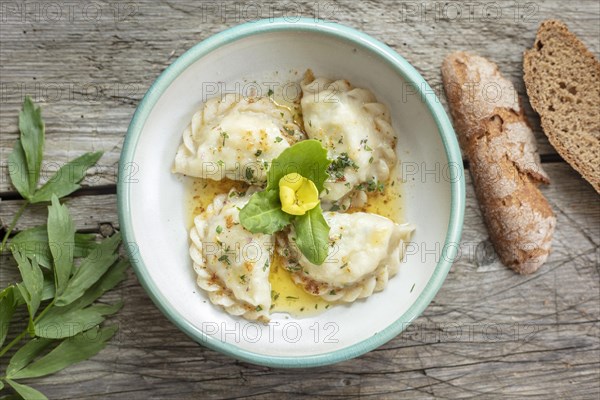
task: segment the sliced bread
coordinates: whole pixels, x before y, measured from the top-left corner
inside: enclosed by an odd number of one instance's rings
[[[534,110],[540,115],[542,127],[550,142],[561,156],[587,180],[600,194],[600,62],[573,33],[569,31],[565,24],[557,20],[547,20],[540,25],[533,48],[524,53],[524,78],[530,102]]]

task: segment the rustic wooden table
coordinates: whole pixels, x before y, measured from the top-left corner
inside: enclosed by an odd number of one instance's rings
[[[539,128],[539,120],[526,104],[545,167],[553,182],[543,190],[559,219],[551,257],[536,275],[518,276],[501,265],[493,252],[467,175],[467,205],[461,254],[433,302],[408,331],[376,350],[358,358],[328,367],[291,371],[244,364],[198,345],[177,329],[153,305],[131,270],[127,281],[109,296],[125,300],[125,307],[116,318],[121,332],[99,356],[32,384],[52,398],[214,399],[237,398],[430,398],[479,397],[598,398],[600,394],[600,197],[552,148]],[[67,200],[80,230],[106,235],[119,228],[116,207],[116,174],[118,159],[128,123],[141,97],[158,74],[191,46],[221,30],[256,17],[286,16],[292,20],[299,15],[328,18],[361,30],[388,44],[416,67],[434,89],[441,89],[440,65],[445,54],[460,48],[477,52],[497,62],[523,95],[522,52],[532,45],[538,23],[551,17],[563,19],[596,55],[600,48],[600,4],[597,0],[481,2],[307,1],[283,2],[102,1],[87,3],[35,1],[0,3],[0,83],[1,225],[4,230],[21,203],[7,176],[6,161],[17,135],[17,116],[24,95],[29,94],[42,105],[47,127],[46,161],[59,163],[89,150],[105,150],[99,166],[85,179],[85,187]],[[17,226],[17,231],[43,221],[46,206],[30,207]],[[7,256],[2,258],[1,285],[17,279],[16,268]]]

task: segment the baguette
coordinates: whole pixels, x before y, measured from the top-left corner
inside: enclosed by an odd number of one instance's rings
[[[494,247],[504,265],[521,274],[532,274],[545,262],[550,252],[552,238],[556,223],[552,209],[538,188],[539,183],[549,183],[549,179],[542,167],[532,132],[528,124],[513,85],[500,74],[496,65],[484,58],[464,52],[458,52],[448,55],[442,64],[442,78],[451,113],[462,150],[468,159],[477,198]]]
[[[525,84],[532,108],[540,115],[542,128],[551,143],[560,155],[590,183],[600,194],[600,118],[599,114],[600,104],[600,62],[585,46],[561,21],[547,20],[540,25],[533,48],[525,52],[523,64]]]

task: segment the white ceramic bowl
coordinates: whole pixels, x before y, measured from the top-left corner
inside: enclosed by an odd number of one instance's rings
[[[303,19],[293,23],[282,20],[266,20],[246,24],[221,32],[190,49],[165,70],[148,91],[137,109],[128,131],[121,158],[118,192],[120,222],[138,278],[158,307],[181,329],[198,342],[239,359],[262,365],[289,367],[304,367],[329,364],[361,355],[385,343],[397,335],[425,309],[443,283],[458,248],[464,213],[464,183],[461,157],[452,127],[442,107],[429,86],[410,64],[386,45],[356,30],[333,23]],[[417,227],[405,264],[383,292],[346,306],[337,306],[317,316],[299,319],[276,313],[269,325],[251,322],[228,315],[220,308],[211,304],[195,283],[195,277],[188,254],[188,238],[183,179],[171,173],[171,166],[184,129],[206,97],[215,96],[214,92],[248,90],[248,83],[276,82],[280,84],[299,79],[306,68],[311,68],[317,76],[347,79],[356,86],[369,89],[390,108],[394,127],[399,134],[398,152],[404,177],[405,217]]]

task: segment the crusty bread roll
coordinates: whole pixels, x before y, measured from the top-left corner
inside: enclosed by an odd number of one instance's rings
[[[530,102],[534,110],[540,114],[542,127],[550,142],[562,157],[581,174],[600,194],[600,119],[598,111],[600,107],[600,62],[574,34],[570,32],[565,24],[557,20],[547,20],[540,25],[533,48],[525,52],[523,62],[524,78]]]
[[[484,58],[464,52],[458,52],[448,55],[442,64],[442,77],[456,131],[463,151],[467,157],[478,201],[493,244],[502,262],[518,273],[527,274],[534,272],[544,263],[549,254],[556,220],[551,208],[537,186],[541,183],[549,183],[548,177],[542,168],[532,132],[527,123],[514,86],[500,74],[496,65]]]

